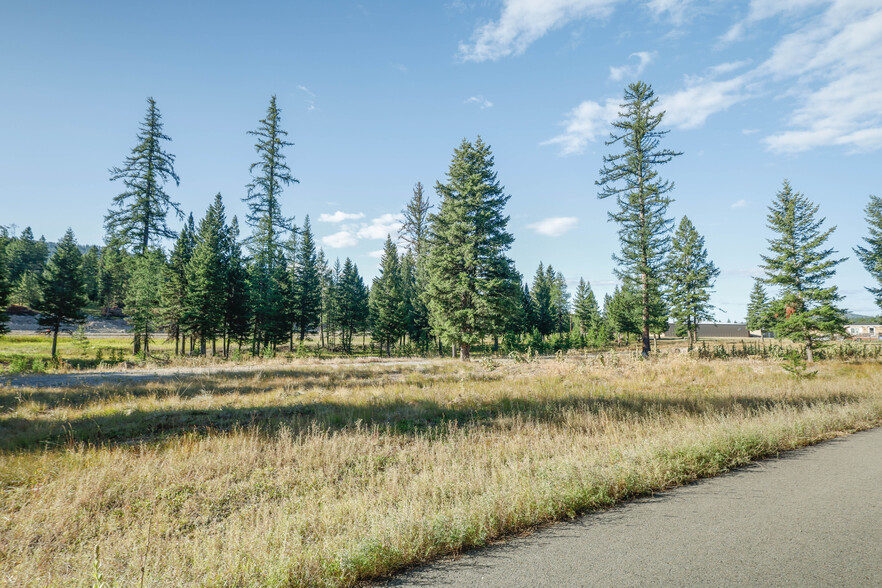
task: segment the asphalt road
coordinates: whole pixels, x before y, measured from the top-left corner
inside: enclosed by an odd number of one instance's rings
[[[584,517],[574,522],[555,525],[528,536],[403,574],[388,582],[388,586],[770,586],[882,586],[882,429],[875,429],[785,454],[734,472]]]

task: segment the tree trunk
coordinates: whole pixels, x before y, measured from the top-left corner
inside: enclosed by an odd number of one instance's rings
[[[51,350],[51,358],[54,360],[56,357],[57,339],[59,328],[57,324],[53,330],[53,334]]]
[[[806,350],[807,362],[809,363],[813,363],[813,354],[812,341],[811,336],[807,338]]]
[[[470,357],[471,345],[470,343],[462,343],[460,349],[460,359],[463,361],[470,361]]]

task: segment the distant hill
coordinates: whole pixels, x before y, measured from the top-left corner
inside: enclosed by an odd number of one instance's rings
[[[877,324],[881,322],[880,317],[876,316],[872,316],[864,315],[853,313],[846,313],[846,322],[850,324]]]

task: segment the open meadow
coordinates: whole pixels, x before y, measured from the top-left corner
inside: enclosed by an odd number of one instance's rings
[[[109,586],[263,586],[352,585],[435,557],[481,545],[530,528],[725,471],[754,459],[882,423],[882,363],[832,360],[816,363],[817,376],[799,379],[781,369],[781,362],[752,359],[709,361],[674,353],[647,361],[609,355],[535,361],[485,360],[465,364],[448,360],[272,360],[250,370],[64,388],[0,387],[0,578],[9,586],[91,586],[102,580]]]

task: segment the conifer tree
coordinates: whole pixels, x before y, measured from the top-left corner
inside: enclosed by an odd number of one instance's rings
[[[99,302],[104,308],[105,315],[114,307],[122,308],[125,304],[124,299],[130,271],[130,265],[127,252],[116,244],[108,243],[102,248],[99,259],[98,278]]]
[[[427,352],[431,336],[431,327],[428,306],[424,302],[425,267],[420,268],[417,256],[412,251],[408,250],[401,257],[400,261],[402,294],[405,306],[404,319],[405,330],[411,341],[420,349]]]
[[[40,304],[41,314],[38,320],[39,324],[50,329],[52,333],[51,357],[55,360],[56,354],[58,333],[65,325],[81,323],[86,319],[81,310],[87,301],[85,295],[81,269],[82,257],[71,229],[68,229],[64,236],[58,244],[55,254],[51,257],[39,279],[40,291]]]
[[[224,257],[225,240],[227,231],[225,213],[221,195],[217,193],[205,216],[200,222],[196,233],[195,246],[186,270],[187,292],[184,302],[184,322],[199,339],[201,355],[206,355],[206,341],[214,341],[222,329],[226,296],[226,263]]]
[[[161,142],[172,140],[164,134],[160,113],[153,98],[149,96],[147,112],[137,135],[138,142],[121,167],[114,167],[111,171],[111,181],[122,180],[125,191],[114,197],[111,209],[105,217],[105,227],[112,240],[140,255],[145,255],[150,246],[159,243],[160,238],[173,238],[176,234],[167,227],[166,217],[170,209],[183,219],[183,214],[178,204],[165,192],[164,185],[171,179],[179,186],[179,179],[174,169],[175,156],[163,150]]]
[[[531,295],[533,300],[534,316],[534,326],[544,338],[549,335],[555,330],[556,324],[556,311],[554,307],[553,292],[553,270],[549,267],[550,272],[545,269],[544,265],[541,261],[533,280]]]
[[[84,291],[88,300],[96,304],[100,303],[99,297],[98,278],[98,274],[100,251],[98,247],[92,245],[83,256],[82,263],[82,275],[84,282]]]
[[[26,227],[19,236],[11,239],[8,243],[6,249],[6,262],[8,270],[7,281],[12,286],[22,281],[22,276],[29,273],[34,277],[41,275],[48,259],[48,247],[43,237],[35,241],[31,227]]]
[[[537,326],[538,321],[537,316],[537,311],[534,300],[527,283],[523,283],[521,294],[521,315],[522,317],[521,334],[530,334]]]
[[[125,304],[129,322],[132,328],[133,342],[133,353],[149,356],[149,346],[153,333],[158,330],[161,315],[158,311],[162,301],[161,296],[163,277],[165,273],[166,261],[162,250],[150,248],[144,255],[135,255],[129,259],[129,275],[126,289]]]
[[[493,168],[493,158],[490,148],[478,137],[474,144],[464,139],[455,152],[447,174],[447,183],[436,183],[436,191],[441,199],[438,213],[430,215],[431,226],[427,267],[429,277],[426,288],[434,331],[448,342],[459,347],[462,360],[469,360],[471,348],[483,335],[501,332],[505,319],[519,299],[518,274],[506,254],[514,239],[506,230],[509,218],[502,213],[509,196],[504,193]]]
[[[611,332],[617,333],[619,337],[624,336],[629,343],[631,334],[640,336],[642,332],[642,322],[641,293],[631,282],[625,281],[621,287],[617,286],[613,294],[605,304],[604,313],[608,320],[608,325]]]
[[[415,256],[418,259],[426,253],[425,249],[429,231],[429,212],[432,207],[428,198],[423,193],[423,185],[418,181],[413,188],[413,196],[402,213],[404,220],[399,231],[399,238]]]
[[[369,314],[369,294],[355,264],[348,257],[344,263],[338,286],[338,313],[341,332],[341,343],[345,353],[352,353],[352,341],[354,334],[367,328]]]
[[[294,145],[286,140],[287,132],[281,129],[280,109],[276,106],[276,97],[272,95],[265,119],[261,120],[258,129],[249,133],[257,138],[255,149],[260,159],[249,167],[253,180],[248,186],[248,193],[244,200],[250,209],[246,220],[255,229],[248,242],[251,252],[251,272],[250,288],[252,295],[253,327],[255,352],[259,353],[262,348],[283,341],[290,331],[285,310],[285,289],[286,277],[284,253],[282,244],[286,233],[293,230],[292,220],[282,215],[280,197],[285,186],[299,182],[292,175],[289,167],[285,162],[284,147]]]
[[[162,284],[161,297],[161,312],[167,335],[175,340],[175,355],[184,354],[185,350],[182,337],[185,330],[185,302],[188,291],[188,266],[195,247],[195,226],[193,215],[190,214],[173,247]]]
[[[649,85],[639,81],[629,85],[625,91],[620,119],[612,123],[614,130],[606,144],[611,145],[622,142],[622,153],[606,155],[597,185],[601,187],[599,198],[615,197],[618,207],[617,211],[609,213],[609,219],[618,224],[621,253],[613,257],[621,265],[616,271],[619,278],[631,280],[640,287],[642,352],[645,357],[650,351],[650,330],[660,323],[664,310],[659,293],[665,254],[669,245],[672,220],[666,217],[668,205],[673,201],[667,194],[674,188],[674,184],[659,177],[657,168],[681,153],[659,147],[660,139],[668,133],[658,129],[665,112],[653,112],[658,101]]]
[[[231,341],[236,341],[240,347],[249,335],[250,315],[248,283],[248,273],[239,242],[240,233],[237,217],[234,215],[227,232],[225,242],[225,252],[224,256],[226,281],[224,311],[224,357],[228,356]]]
[[[552,287],[552,306],[554,310],[555,324],[555,330],[561,334],[568,332],[571,324],[570,319],[570,296],[567,289],[565,276],[560,272],[554,272],[549,265],[549,271],[551,275]]]
[[[579,325],[580,333],[586,335],[595,328],[600,318],[600,311],[594,294],[589,282],[581,278],[577,288],[574,301],[574,313]]]
[[[864,210],[868,226],[869,236],[864,238],[867,247],[857,246],[854,250],[858,258],[878,285],[876,288],[870,287],[865,288],[873,295],[876,304],[882,311],[882,198],[870,194],[869,202]]]
[[[301,235],[300,242],[297,250],[292,283],[292,315],[295,328],[299,333],[300,342],[304,340],[307,332],[318,325],[320,319],[321,297],[321,281],[319,273],[317,253],[310,225],[309,216],[306,216],[302,227],[300,231]]]
[[[372,338],[380,345],[381,349],[385,348],[387,356],[391,354],[391,347],[404,332],[405,307],[402,288],[400,267],[397,250],[389,235],[386,241],[380,263],[380,272],[373,282],[370,302]]]
[[[835,275],[835,267],[844,260],[830,257],[836,252],[831,248],[822,248],[836,227],[821,230],[826,218],[816,219],[819,207],[801,194],[792,190],[787,180],[769,208],[768,227],[777,235],[769,241],[769,255],[762,255],[762,267],[766,275],[764,282],[777,288],[778,294],[773,304],[776,336],[785,337],[805,343],[807,361],[813,361],[813,350],[817,342],[829,336],[844,333],[844,312],[834,304],[841,299],[836,285],[826,286],[826,282]]]
[[[669,281],[667,293],[670,301],[672,317],[689,338],[689,349],[697,339],[697,324],[703,320],[711,320],[713,307],[710,303],[710,294],[715,280],[721,271],[708,258],[704,237],[698,233],[688,217],[684,216],[681,221],[673,238],[671,251],[668,257],[668,267]]]
[[[5,238],[0,239],[0,336],[9,332],[8,324],[9,320],[7,309],[11,292],[11,288],[7,276],[6,249],[8,242],[4,229],[0,235]]]
[[[774,322],[770,312],[770,304],[760,279],[755,279],[753,288],[751,292],[747,310],[746,323],[749,330],[759,330],[761,334],[761,339],[764,339],[765,332],[773,328]]]

